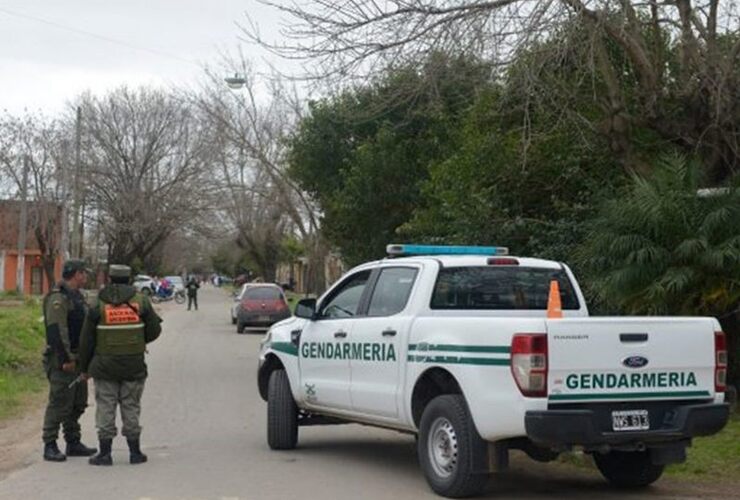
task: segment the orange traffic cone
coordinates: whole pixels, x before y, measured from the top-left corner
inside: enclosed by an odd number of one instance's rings
[[[548,299],[547,314],[547,318],[552,319],[558,319],[563,317],[561,302],[560,292],[559,288],[559,284],[557,280],[551,280],[549,294]]]

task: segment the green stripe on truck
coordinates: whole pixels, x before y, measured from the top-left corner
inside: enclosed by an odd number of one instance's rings
[[[298,348],[293,344],[289,342],[272,342],[271,347],[273,350],[296,356],[298,355]]]
[[[509,358],[474,358],[451,356],[437,356],[417,355],[409,354],[407,360],[411,362],[430,363],[455,364],[481,365],[504,366],[509,366],[510,362]]]
[[[673,391],[671,392],[646,392],[624,393],[609,393],[587,394],[557,394],[548,396],[550,401],[569,401],[601,399],[638,399],[661,398],[679,398],[702,397],[711,397],[709,391]]]
[[[422,344],[425,349],[420,352],[433,351],[466,352],[479,353],[510,353],[510,346],[488,346],[490,345],[483,346],[469,345],[447,344],[428,344],[426,345]],[[418,351],[419,345],[421,344],[409,344],[409,351]]]

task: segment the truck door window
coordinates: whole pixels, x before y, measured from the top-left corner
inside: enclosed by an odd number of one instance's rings
[[[348,318],[353,317],[357,314],[362,296],[370,276],[370,270],[360,272],[350,277],[336,290],[327,299],[321,306],[319,313],[319,318],[331,319],[336,318]]]
[[[405,307],[407,302],[417,274],[417,270],[413,268],[399,268],[388,268],[382,269],[375,286],[368,310],[368,316],[388,316],[396,314],[402,311]]]
[[[546,310],[551,280],[558,280],[563,310],[579,310],[579,303],[572,285],[565,272],[559,269],[516,267],[488,267],[453,267],[440,269],[431,302],[431,309],[503,310]]]

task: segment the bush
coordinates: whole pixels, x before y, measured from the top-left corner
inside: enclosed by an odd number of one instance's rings
[[[740,190],[735,186],[700,192],[697,165],[680,157],[663,158],[650,178],[635,175],[622,196],[606,202],[591,227],[589,238],[578,255],[593,293],[609,307],[631,314],[709,315],[719,318],[730,343],[730,379],[736,385],[740,384],[740,326],[737,313],[740,302]]]

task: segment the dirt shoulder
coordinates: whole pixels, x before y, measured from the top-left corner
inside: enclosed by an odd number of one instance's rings
[[[41,430],[46,398],[46,393],[30,395],[24,403],[24,407],[16,415],[0,420],[0,464],[0,481],[15,470],[30,465],[33,451],[41,452]]]

